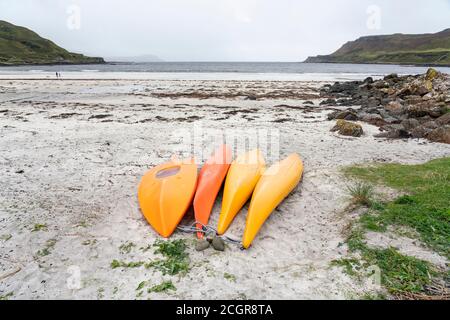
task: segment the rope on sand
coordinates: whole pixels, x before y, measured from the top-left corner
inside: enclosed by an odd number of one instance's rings
[[[242,241],[234,239],[227,236],[219,236],[216,229],[210,226],[209,226],[197,221],[196,221],[191,224],[192,225],[183,226],[179,226],[176,228],[180,231],[187,233],[195,233],[199,232],[204,234],[205,236],[212,235],[218,237],[219,237],[226,242],[233,244],[240,245]],[[201,229],[197,227],[197,225],[201,225]]]

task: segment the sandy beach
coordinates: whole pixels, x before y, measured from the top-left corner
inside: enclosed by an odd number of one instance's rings
[[[262,78],[222,79],[121,79],[119,75],[93,75],[88,78],[38,79],[4,76],[0,80],[0,170],[2,179],[0,191],[0,293],[12,293],[13,299],[174,299],[343,299],[354,298],[373,291],[371,286],[345,274],[341,268],[330,266],[330,261],[346,256],[345,230],[352,217],[345,213],[348,202],[346,191],[347,180],[341,173],[341,167],[353,164],[376,162],[419,163],[450,155],[450,145],[419,139],[388,140],[374,137],[379,128],[362,122],[365,134],[361,138],[344,137],[330,131],[335,122],[327,120],[327,114],[340,108],[320,105],[319,86],[338,80],[330,76],[305,79]],[[169,159],[175,150],[189,150],[189,145],[180,145],[179,132],[192,133],[199,128],[244,132],[251,130],[268,130],[274,134],[278,144],[278,151],[268,156],[268,164],[297,151],[306,164],[303,181],[272,215],[261,230],[252,247],[245,252],[230,244],[224,252],[194,250],[194,236],[179,232],[174,233],[173,239],[187,239],[191,270],[186,276],[164,276],[159,272],[143,268],[111,269],[111,260],[146,261],[155,257],[153,250],[142,250],[159,238],[140,214],[136,196],[139,179],[148,169]],[[385,246],[394,243],[399,250],[443,266],[448,262],[445,258],[407,239],[390,239],[374,234],[370,240],[371,244]],[[178,290],[159,293],[145,293],[138,298],[136,288],[142,280],[156,285],[165,279],[171,279]],[[239,239],[243,234],[247,205],[236,218],[227,235]],[[209,225],[217,226],[221,198],[219,194]],[[189,224],[194,220],[190,211],[181,224]],[[134,244],[125,252],[119,248],[126,243]],[[209,147],[209,141],[204,139],[201,146]]]

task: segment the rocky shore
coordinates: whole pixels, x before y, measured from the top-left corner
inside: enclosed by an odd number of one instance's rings
[[[328,84],[321,88],[320,94],[323,99],[321,106],[349,106],[347,110],[337,110],[328,115],[329,120],[340,120],[333,129],[343,134],[357,136],[363,134],[358,124],[348,122],[355,121],[366,122],[379,127],[380,133],[375,136],[394,139],[399,138],[424,138],[434,142],[438,142],[450,144],[450,79],[449,75],[441,73],[430,67],[426,74],[411,76],[400,76],[393,74],[387,76],[380,80],[375,81],[370,77],[363,81],[337,82],[332,85]]]

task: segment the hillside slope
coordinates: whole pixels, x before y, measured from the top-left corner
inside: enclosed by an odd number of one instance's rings
[[[0,21],[0,65],[15,65],[38,64],[85,64],[104,63],[103,58],[97,58],[87,57],[81,54],[72,53],[58,46],[51,41],[43,38],[34,32],[26,28],[14,25],[5,21]]]
[[[432,34],[424,34],[410,35],[400,34],[362,37],[354,41],[348,42],[333,54],[313,57],[309,57],[305,62],[310,63],[370,63],[432,65],[450,65],[450,28],[443,31]]]

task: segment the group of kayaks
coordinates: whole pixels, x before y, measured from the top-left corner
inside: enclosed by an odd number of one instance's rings
[[[197,234],[198,238],[203,238],[203,226],[207,225],[217,196],[225,180],[221,212],[216,232],[221,236],[225,233],[236,216],[245,204],[251,197],[242,244],[245,249],[250,246],[261,227],[272,212],[300,182],[303,172],[303,163],[298,154],[292,154],[286,158],[267,169],[261,151],[256,149],[239,156],[232,162],[232,149],[227,145],[221,145],[203,166],[199,174],[194,159],[181,161],[176,159],[154,167],[143,176],[138,191],[138,198],[143,215],[153,228],[162,236],[166,238],[170,237],[182,219],[187,210],[193,205],[198,230]]]

